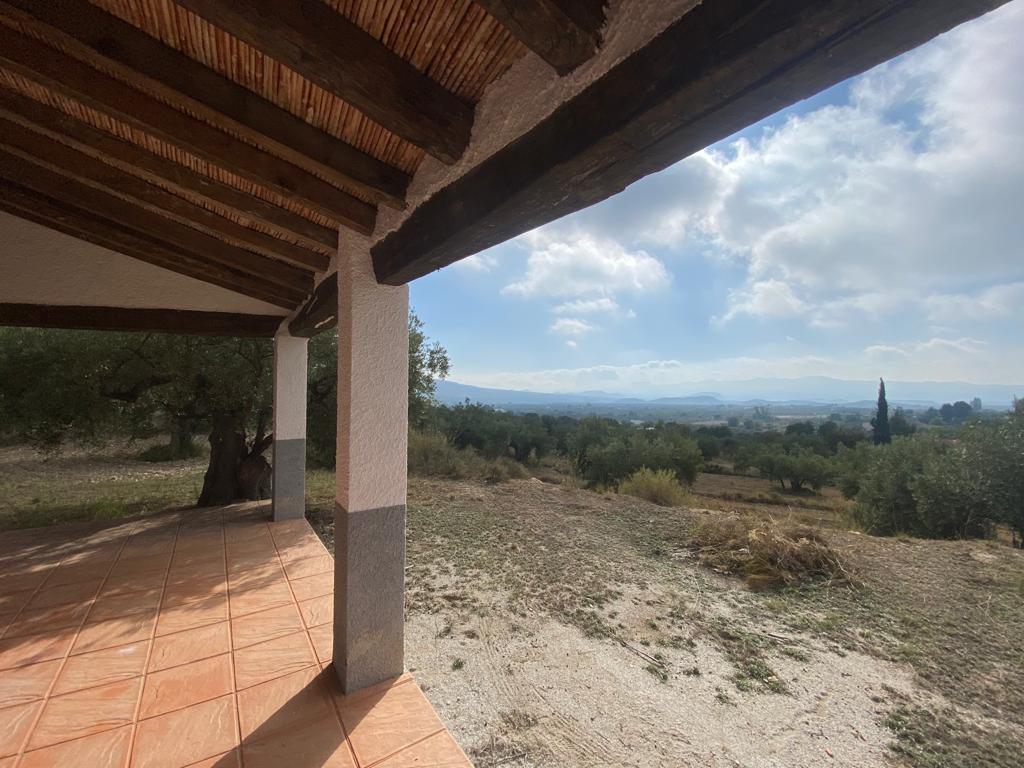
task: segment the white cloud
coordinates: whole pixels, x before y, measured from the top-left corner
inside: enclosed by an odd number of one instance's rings
[[[926,310],[930,319],[936,322],[957,322],[964,319],[981,320],[1004,318],[1024,311],[1024,282],[1015,282],[1003,285],[997,285],[973,294],[936,294],[928,297],[925,301]]]
[[[553,307],[551,311],[557,314],[592,314],[601,313],[614,314],[620,312],[620,307],[618,303],[615,299],[608,297],[602,297],[593,299],[581,299],[562,303]]]
[[[575,349],[578,345],[577,341],[570,339],[565,342],[565,343],[567,347]]]
[[[479,253],[462,259],[454,263],[452,266],[468,272],[489,272],[497,266],[498,260],[495,255],[486,253]]]
[[[558,319],[551,325],[549,330],[553,333],[570,336],[581,336],[597,330],[597,326],[583,319],[563,317]]]
[[[731,292],[729,298],[729,310],[721,319],[722,324],[741,314],[746,314],[758,317],[780,318],[801,315],[807,311],[807,305],[793,293],[791,286],[779,280],[770,279],[753,283],[749,288]]]
[[[672,280],[662,262],[642,250],[628,250],[614,240],[598,239],[586,233],[574,238],[552,239],[536,230],[522,238],[532,249],[528,257],[526,273],[518,280],[505,286],[501,292],[526,297],[546,296],[562,297],[652,292],[664,287]]]

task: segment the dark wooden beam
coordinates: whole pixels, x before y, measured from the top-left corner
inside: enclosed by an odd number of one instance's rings
[[[92,213],[100,218],[121,223],[123,227],[167,243],[173,243],[176,249],[190,253],[195,257],[245,272],[304,295],[314,287],[312,273],[232,245],[190,227],[171,220],[127,201],[59,174],[16,155],[0,150],[0,177],[53,199]]]
[[[627,186],[783,108],[925,42],[948,29],[1003,4],[1004,0],[805,0],[718,0],[702,3],[532,129],[420,205],[395,231],[371,248],[378,280],[399,285],[618,193]]]
[[[79,59],[106,71],[111,71],[134,87],[157,96],[181,110],[192,112],[339,186],[354,189],[375,202],[402,208],[409,179],[405,173],[321,130],[85,0],[3,0],[0,11],[34,27],[48,39],[56,36]]]
[[[168,215],[242,247],[255,249],[263,253],[307,269],[324,271],[330,263],[329,257],[246,227],[143,180],[49,138],[0,117],[0,147],[34,163],[85,184],[127,199],[159,214]]]
[[[379,41],[319,0],[177,0],[179,4],[243,41],[352,105],[382,126],[443,161],[452,162],[460,156],[468,143],[473,117],[472,107],[409,64]]]
[[[300,202],[311,209],[362,233],[372,232],[376,212],[374,207],[284,160],[227,134],[117,80],[71,57],[0,24],[0,64],[9,69],[60,95],[70,98],[244,178]]]
[[[475,0],[525,45],[549,64],[561,75],[567,74],[589,59],[596,51],[600,41],[600,30],[604,22],[604,0]]]
[[[13,303],[0,303],[0,325],[24,327],[114,331],[155,332],[207,336],[222,336],[256,338],[273,337],[282,320],[280,316],[166,309],[106,307],[102,306],[68,306]]]
[[[310,298],[298,309],[294,317],[289,324],[289,332],[291,336],[310,338],[337,325],[338,303],[338,283],[337,273],[330,273],[317,286]]]
[[[0,210],[85,241],[156,266],[288,309],[293,308],[304,298],[295,292],[228,268],[199,259],[188,253],[176,250],[172,244],[163,243],[127,229],[114,222],[104,220],[15,184],[0,179]]]
[[[0,88],[0,116],[69,145],[90,156],[118,166],[153,183],[166,185],[182,194],[199,198],[239,216],[250,226],[258,222],[297,241],[308,248],[326,248],[333,252],[337,247],[337,230],[317,224],[299,215],[152,153],[147,150],[80,121],[60,110],[43,104],[23,95]]]

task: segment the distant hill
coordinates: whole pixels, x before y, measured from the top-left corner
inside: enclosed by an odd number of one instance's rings
[[[444,404],[458,404],[466,400],[491,406],[564,405],[683,405],[712,407],[723,404],[752,406],[762,404],[809,405],[839,405],[858,408],[874,407],[877,382],[835,379],[827,377],[802,377],[790,379],[752,379],[743,381],[695,382],[684,386],[692,391],[671,395],[644,397],[634,393],[613,394],[601,391],[554,393],[480,387],[447,380],[438,382],[436,396]],[[986,385],[961,382],[909,382],[887,381],[889,404],[919,409],[959,400],[969,401],[978,396],[987,408],[1008,408],[1015,396],[1024,396],[1024,385]]]

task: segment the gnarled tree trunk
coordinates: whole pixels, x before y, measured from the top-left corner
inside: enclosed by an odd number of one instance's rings
[[[245,415],[237,413],[215,413],[212,418],[212,426],[210,436],[211,453],[202,491],[197,506],[213,506],[227,504],[240,499],[253,500],[268,498],[271,491],[271,467],[263,454],[272,443],[274,437],[265,433],[265,415],[261,414],[256,436],[251,447],[247,445],[245,433]]]

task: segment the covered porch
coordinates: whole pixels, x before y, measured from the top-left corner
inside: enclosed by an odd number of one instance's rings
[[[102,526],[71,525],[4,534],[0,556],[0,766],[124,765],[153,768],[305,765],[350,767],[465,766],[470,764],[412,678],[403,673],[346,696],[331,666],[333,650],[334,561],[305,520],[273,521],[267,504],[242,504],[229,507],[170,513]]]

